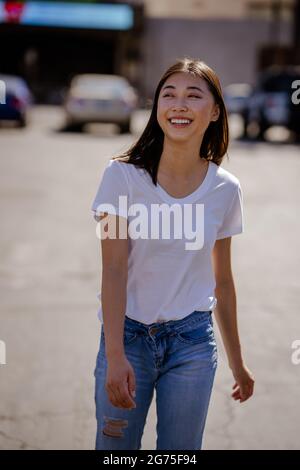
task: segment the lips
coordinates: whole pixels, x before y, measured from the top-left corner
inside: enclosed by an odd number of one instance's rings
[[[184,116],[173,116],[167,119],[170,120],[187,120],[192,121],[192,119],[188,117]]]
[[[169,118],[168,120],[172,127],[181,128],[189,126],[192,122],[192,120],[188,118],[172,117],[174,118]]]

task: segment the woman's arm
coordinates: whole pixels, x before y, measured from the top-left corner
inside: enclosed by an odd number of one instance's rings
[[[114,406],[125,408],[131,408],[135,407],[135,403],[132,398],[135,390],[135,378],[133,369],[126,357],[124,349],[124,326],[127,296],[126,295],[128,271],[128,241],[127,220],[123,217],[109,215],[109,219],[105,220],[107,213],[101,219],[101,223],[102,231],[105,227],[115,225],[117,229],[114,237],[101,237],[102,257],[102,281],[101,296],[103,316],[103,323],[105,338],[105,349],[108,365],[106,384],[106,388],[110,400]],[[119,227],[126,236],[126,238],[120,238]]]
[[[126,305],[126,294],[128,263],[128,239],[120,239],[116,231],[116,238],[101,238],[102,262],[102,275],[101,298],[107,359],[117,356],[124,355],[123,336]],[[101,219],[101,223],[103,228],[109,224],[115,224],[117,228],[119,223],[127,224],[127,220],[122,217],[110,215],[108,220],[106,213]]]
[[[216,283],[215,293],[217,300],[217,305],[215,311],[215,315],[222,338],[228,359],[228,363],[233,373],[236,382],[233,387],[238,389],[231,395],[236,399],[240,399],[240,401],[244,401],[250,397],[253,392],[254,380],[252,374],[247,368],[243,360],[238,330],[236,296],[234,283],[231,266],[231,237],[227,237],[216,241],[213,251],[213,261]]]

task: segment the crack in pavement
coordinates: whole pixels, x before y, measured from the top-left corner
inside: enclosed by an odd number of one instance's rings
[[[229,398],[227,398],[227,386],[226,389],[226,393],[222,385],[218,384],[215,384],[215,388],[217,392],[221,392],[221,393],[225,398],[225,408],[224,413],[226,417],[224,425],[222,427],[221,433],[219,432],[227,441],[228,445],[224,446],[224,450],[229,450],[234,449],[232,439],[233,441],[233,437],[230,433],[230,428],[235,418],[235,411],[232,405],[233,405],[229,400]]]
[[[2,436],[7,439],[10,440],[18,442],[22,443],[21,444],[20,449],[23,450],[24,450],[27,448],[37,450],[43,450],[39,448],[31,445],[27,443],[23,440],[22,439],[11,436],[2,431],[0,431],[0,436]]]
[[[82,417],[89,417],[91,413],[86,411],[82,412],[74,411],[63,412],[59,413],[60,412],[40,412],[32,414],[16,415],[17,416],[9,415],[0,415],[0,421],[6,421],[16,423],[20,420],[30,420],[34,422],[36,419],[41,418],[51,419],[51,418],[71,416],[75,414],[78,416],[79,415]],[[14,437],[7,434],[3,431],[0,431],[0,436],[12,441],[20,442],[20,446],[19,449],[23,450],[29,448],[35,450],[42,450],[41,448],[31,445],[25,441],[19,438]]]
[[[70,416],[74,414],[82,416],[90,416],[91,413],[87,411],[76,411],[72,410],[74,411],[62,412],[49,412],[45,411],[31,414],[17,415],[14,416],[10,415],[0,415],[0,420],[7,421],[17,421],[20,419],[26,419],[33,420],[39,417],[44,417],[48,418],[66,416]]]

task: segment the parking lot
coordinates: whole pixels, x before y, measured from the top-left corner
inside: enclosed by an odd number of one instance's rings
[[[100,248],[90,207],[104,168],[109,158],[126,150],[136,136],[129,134],[118,135],[114,126],[90,126],[84,133],[62,132],[63,116],[59,107],[37,106],[33,110],[27,129],[0,128],[0,193],[1,224],[0,243],[1,278],[0,293],[0,339],[6,344],[6,365],[0,365],[0,449],[93,449],[96,426],[94,403],[94,369],[99,340],[100,324],[97,318],[97,294],[100,282]],[[292,342],[300,337],[299,309],[300,305],[300,255],[298,250],[300,235],[299,209],[300,201],[300,146],[285,142],[283,129],[271,133],[271,142],[232,141],[228,160],[224,158],[223,166],[239,178],[244,198],[245,233],[233,238],[232,249],[233,265],[237,294],[240,334],[246,363],[256,377],[255,394],[249,401],[241,404],[231,399],[233,380],[215,323],[219,352],[219,363],[209,411],[203,449],[299,449],[300,421],[300,367],[291,362]],[[152,402],[143,438],[143,449],[155,449],[155,401]],[[132,130],[138,132],[144,123],[145,113],[140,111],[134,117]],[[234,132],[238,123],[232,122]]]

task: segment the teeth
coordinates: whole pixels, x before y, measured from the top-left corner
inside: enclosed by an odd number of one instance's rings
[[[189,124],[191,121],[187,119],[171,119],[171,123],[178,124]]]

